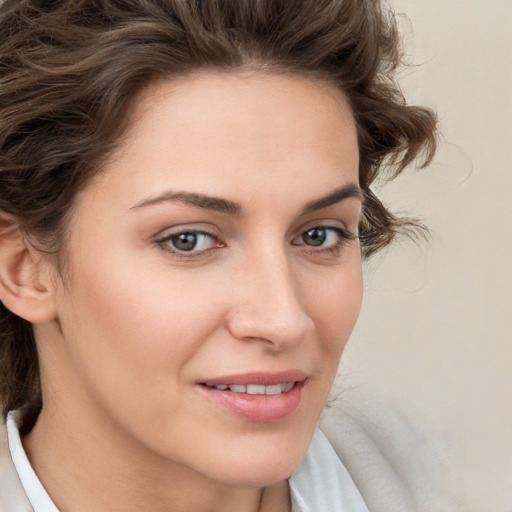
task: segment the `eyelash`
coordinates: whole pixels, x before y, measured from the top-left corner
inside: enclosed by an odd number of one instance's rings
[[[305,231],[298,237],[294,240],[301,239],[305,235],[314,231],[334,232],[337,236],[337,240],[333,245],[325,246],[318,246],[296,243],[293,245],[302,245],[307,247],[310,254],[327,253],[334,255],[339,255],[340,251],[345,243],[354,240],[358,237],[347,229],[338,226],[320,225],[318,226],[313,226]]]
[[[201,236],[210,238],[213,242],[217,242],[217,247],[221,248],[223,245],[217,237],[205,231],[190,229],[186,229],[181,231],[167,235],[160,239],[156,240],[156,244],[163,250],[179,258],[187,258],[191,259],[205,255],[211,248],[200,250],[196,250],[184,251],[171,246],[172,240],[184,235],[188,235]]]
[[[156,244],[163,250],[179,258],[186,258],[190,259],[202,257],[215,247],[220,248],[224,247],[219,238],[212,234],[202,230],[186,229],[166,236],[156,240]],[[315,254],[329,253],[333,255],[338,255],[343,245],[349,241],[357,239],[357,236],[345,228],[337,226],[320,225],[314,226],[304,231],[292,241],[292,245],[308,247],[308,253]],[[213,246],[202,250],[195,250],[185,251],[171,246],[172,241],[183,235],[192,235],[196,237],[200,236],[210,238],[214,244]],[[337,241],[333,245],[325,246],[320,246],[309,245],[305,243],[297,243],[295,241],[314,231],[334,232],[337,236]]]

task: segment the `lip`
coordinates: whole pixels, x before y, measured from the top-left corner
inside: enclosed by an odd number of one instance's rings
[[[307,378],[307,374],[300,370],[285,370],[287,371],[275,372],[254,372],[218,377],[201,381],[200,384],[205,384],[208,386],[223,385],[240,385],[255,384],[268,386],[288,382],[298,382],[303,381]]]
[[[275,422],[284,419],[295,411],[299,406],[301,402],[304,388],[307,383],[307,374],[299,370],[290,370],[276,373],[256,372],[218,377],[198,382],[196,387],[199,392],[215,405],[243,419],[258,423]],[[238,393],[227,390],[220,390],[206,386],[225,385],[239,385],[256,384],[268,386],[289,382],[295,382],[294,387],[289,391],[276,395],[253,395],[245,393]]]

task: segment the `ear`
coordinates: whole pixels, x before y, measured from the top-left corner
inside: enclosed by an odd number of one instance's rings
[[[56,315],[52,286],[49,270],[43,262],[43,256],[34,249],[23,236],[17,226],[14,218],[0,211],[0,301],[14,314],[32,323],[45,323],[54,319]]]

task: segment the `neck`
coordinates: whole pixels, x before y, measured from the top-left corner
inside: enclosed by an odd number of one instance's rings
[[[113,509],[124,512],[147,510],[154,512],[179,512],[192,509],[196,512],[245,512],[290,511],[287,480],[265,488],[237,486],[220,483],[174,461],[163,460],[145,453],[144,449],[126,441],[120,432],[105,433],[105,429],[96,428],[94,422],[84,425],[82,421],[76,421],[73,414],[60,415],[45,405],[33,429],[22,440],[30,462],[41,482],[56,505],[60,510],[108,512]]]

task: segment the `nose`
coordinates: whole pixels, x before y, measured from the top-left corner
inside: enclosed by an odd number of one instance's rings
[[[253,253],[245,262],[241,269],[236,273],[236,280],[233,284],[235,291],[231,308],[228,315],[228,329],[235,338],[242,340],[256,340],[265,341],[273,350],[283,350],[298,345],[313,328],[313,321],[307,313],[301,301],[301,289],[299,279],[294,277],[291,272],[285,255],[280,253],[271,253],[267,252],[258,256]]]

